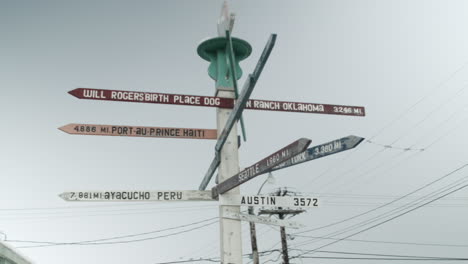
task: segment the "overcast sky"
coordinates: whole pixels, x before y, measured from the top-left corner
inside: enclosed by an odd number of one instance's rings
[[[69,123],[199,128],[216,129],[216,109],[204,107],[83,100],[70,96],[67,92],[79,87],[214,96],[214,81],[207,75],[208,63],[197,55],[196,48],[201,41],[217,35],[216,24],[222,4],[221,0],[114,1],[17,1],[1,0],[0,5],[0,110],[2,118],[0,133],[0,231],[6,234],[7,241],[36,263],[60,264],[97,263],[129,263],[150,264],[201,258],[217,259],[220,253],[217,202],[131,203],[66,202],[57,196],[66,190],[196,190],[214,157],[215,140],[142,138],[71,135],[57,129]],[[252,55],[241,63],[244,74],[238,84],[243,85],[246,74],[252,72],[271,33],[278,34],[277,42],[251,97],[257,99],[365,106],[366,117],[245,110],[244,117],[248,139],[239,150],[240,168],[247,167],[301,137],[311,138],[313,146],[350,135],[367,138],[358,148],[274,172],[276,183],[264,185],[263,194],[281,187],[319,199],[319,206],[291,219],[307,226],[302,229],[286,231],[294,236],[289,240],[291,263],[317,263],[358,264],[363,260],[310,259],[306,257],[351,257],[343,252],[397,255],[467,258],[468,187],[443,198],[438,198],[466,184],[468,168],[463,167],[468,161],[468,88],[468,1],[421,0],[342,1],[255,1],[229,1],[231,11],[237,13],[233,36],[249,41],[253,48]],[[177,229],[108,241],[148,240],[104,245],[54,245],[21,241],[62,243],[102,239],[186,226]],[[280,249],[278,228],[257,224],[260,251]],[[266,175],[241,185],[242,194],[256,194]],[[379,223],[383,224],[319,250],[336,252],[303,253],[356,233]],[[427,185],[409,197],[350,220],[339,222],[376,208]],[[248,226],[243,223],[243,254],[251,253]],[[261,257],[261,262],[280,263],[278,251]],[[433,199],[437,201],[401,216],[395,217]],[[428,184],[461,167],[461,169],[437,182]],[[430,264],[443,263],[447,261],[423,261]],[[413,263],[402,260],[391,263]],[[353,226],[378,219],[371,223]]]

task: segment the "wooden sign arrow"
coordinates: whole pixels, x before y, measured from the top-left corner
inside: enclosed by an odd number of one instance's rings
[[[270,171],[273,171],[285,168],[290,166],[299,164],[308,161],[334,154],[354,148],[362,142],[364,138],[351,135],[350,136],[342,138],[309,148],[305,151],[297,155],[289,160],[278,165],[272,168]]]
[[[228,98],[205,96],[146,92],[101,89],[89,88],[76,88],[68,93],[80,99],[115,101],[144,103],[167,104],[226,108],[233,108],[235,104],[235,100]],[[251,99],[246,102],[245,109],[255,110],[278,111],[306,113],[328,114],[337,115],[365,116],[365,108],[361,106],[335,105],[328,104],[297,102],[264,100]]]
[[[233,99],[216,97],[176,94],[159,93],[145,92],[101,89],[89,88],[78,88],[67,92],[70,94],[80,99],[100,100],[111,101],[132,102],[143,103],[166,104],[186,105],[228,108],[232,108],[234,105]]]
[[[278,226],[282,226],[296,229],[305,227],[304,225],[294,221],[277,219],[268,217],[251,215],[247,214],[238,213],[229,211],[225,211],[223,215],[224,218],[226,218],[244,221],[253,222],[261,224],[273,225]]]
[[[107,191],[82,191],[64,192],[58,196],[67,201],[84,201],[88,202],[92,201],[105,202],[130,202],[153,201],[163,201],[167,202],[182,201],[216,201],[211,196],[211,191],[187,190],[155,190],[151,191],[139,190],[133,190],[113,191],[109,190]]]
[[[224,195],[219,197],[220,204],[223,205],[246,206],[276,207],[301,207],[299,208],[308,207],[318,207],[318,199],[313,197],[297,196],[258,196],[228,195]]]
[[[311,142],[311,139],[302,138],[272,154],[251,166],[247,168],[217,185],[212,190],[214,198],[221,194],[226,192],[253,178],[266,172],[270,169],[279,164],[287,160],[304,151]]]
[[[167,138],[178,138],[201,139],[217,139],[217,130],[213,129],[180,128],[162,127],[131,126],[130,126],[83,124],[69,124],[58,128],[61,130],[69,134],[92,135],[115,136],[142,137]]]

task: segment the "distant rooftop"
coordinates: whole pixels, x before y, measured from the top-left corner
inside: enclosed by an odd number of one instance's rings
[[[25,257],[23,256],[15,250],[10,246],[3,242],[0,242],[0,263],[3,264],[33,264],[33,262],[32,262]]]

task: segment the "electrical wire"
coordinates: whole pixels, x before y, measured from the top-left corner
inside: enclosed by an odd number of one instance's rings
[[[468,166],[468,163],[467,163],[455,169],[448,173],[429,183],[401,197],[390,202],[373,209],[346,219],[330,224],[317,228],[296,233],[291,234],[295,235],[304,233],[328,227],[342,223],[358,217],[364,215],[381,208],[389,205],[410,196],[411,195],[435,183],[440,181],[461,170]],[[334,241],[336,242],[329,243],[330,245],[338,242],[343,240],[343,238],[340,239]],[[274,244],[271,248],[276,247],[279,243],[279,242]],[[351,236],[349,236],[344,238],[345,239],[349,237]],[[422,197],[428,197],[426,196],[428,195],[424,196]],[[444,197],[449,194],[446,194]],[[442,198],[441,196],[439,199]],[[429,203],[424,204],[425,205]],[[331,235],[326,235],[329,236]]]
[[[202,258],[198,259],[193,259],[177,261],[164,262],[160,262],[154,263],[152,264],[167,264],[184,263],[188,263],[204,261],[215,262],[220,262],[220,260],[219,259],[211,258]]]
[[[430,256],[422,256],[406,255],[386,254],[368,253],[358,252],[354,252],[334,251],[328,251],[318,250],[314,252],[321,253],[331,254],[354,255],[370,256],[389,257],[407,258],[430,259],[434,260],[447,259],[461,259],[459,258],[448,257],[444,257],[436,256],[438,257]],[[293,250],[301,251],[305,251],[307,250],[299,249],[290,249]]]
[[[28,246],[21,246],[16,248],[25,248],[48,247],[52,246],[73,245],[102,245],[117,244],[137,242],[156,239],[163,238],[193,231],[201,228],[218,222],[218,217],[211,218],[200,221],[174,227],[158,230],[140,233],[120,236],[117,236],[92,240],[88,240],[72,242],[62,242],[40,241],[18,240],[14,240],[8,239],[7,242],[16,243],[25,243],[42,244],[46,245]],[[204,225],[189,229],[165,235],[154,237],[144,238],[132,240],[117,241],[105,242],[101,241],[106,241],[140,236],[157,233],[186,227],[210,221],[209,223]]]
[[[354,230],[385,218],[392,215],[393,214],[400,212],[412,206],[417,205],[418,201],[414,201],[412,202],[407,204],[403,206],[384,213],[375,217],[361,222],[343,229],[327,235],[328,236],[334,236],[338,235]],[[436,195],[440,194],[454,187],[461,185],[460,183],[454,183],[450,184],[456,186],[450,186],[450,185],[443,190],[439,190],[437,194]],[[434,195],[432,193],[420,199],[418,199],[422,201],[427,198],[432,198],[430,197]],[[316,240],[314,240],[302,243],[302,245],[313,243]],[[461,179],[462,181],[466,181],[466,179]]]
[[[316,259],[334,259],[339,260],[337,259],[344,260],[370,260],[374,261],[378,260],[389,261],[403,261],[401,260],[410,261],[438,261],[436,260],[443,261],[467,261],[468,259],[468,258],[450,259],[430,259],[424,258],[420,259],[414,258],[372,258],[366,257],[368,258],[360,257],[327,257],[307,256],[301,256],[301,258]],[[289,258],[293,260],[294,257]]]
[[[359,167],[360,167],[360,164],[366,163],[370,160],[378,156],[390,147],[395,143],[408,134],[409,133],[405,132],[401,135],[394,141],[390,144],[386,145],[385,144],[383,149],[374,153],[371,157],[360,163],[344,173],[339,174],[333,178],[333,180],[329,182],[328,186],[336,179],[341,177],[345,174],[347,174]],[[399,120],[403,117],[409,112],[413,110],[416,106],[427,98],[429,94],[427,94],[406,110],[395,119],[390,122],[390,123],[368,139],[371,143],[373,139],[380,134],[389,127],[395,122]],[[465,85],[460,89],[446,101],[440,104],[435,108],[427,115],[420,121],[409,130],[413,131],[415,127],[420,125],[423,122],[431,115],[441,108],[442,106],[446,104],[453,99],[457,97],[455,96],[462,91],[468,86]],[[450,75],[432,90],[435,90],[441,87],[468,65],[468,61]],[[412,148],[411,147],[407,148],[403,148],[403,152],[404,151]],[[320,175],[321,177],[325,175]]]
[[[414,190],[398,198],[377,207],[359,214],[353,216],[336,222],[319,227],[300,232],[301,233],[305,233],[310,232],[337,225],[357,218],[361,216],[366,215],[372,212],[373,212],[390,205],[396,202],[404,199],[411,196],[411,195],[432,185],[446,178],[463,169],[468,166],[468,163],[465,164],[438,178],[426,184],[421,187]]]
[[[364,232],[382,225],[388,222],[398,218],[409,213],[422,207],[433,202],[443,198],[453,193],[468,187],[468,185],[464,185],[460,187],[458,187],[458,188],[438,197],[435,198],[425,203],[413,208],[399,214],[383,221],[354,233],[346,236],[337,240],[311,250],[308,250],[305,254],[316,251],[323,248],[337,243],[343,240],[348,238],[359,234]]]
[[[468,60],[458,68],[450,74],[430,91],[427,93],[415,103],[401,112],[397,117],[393,119],[386,125],[380,129],[370,138],[369,139],[371,140],[378,136],[383,132],[387,130],[390,127],[396,122],[400,120],[410,112],[418,105],[429,97],[435,91],[439,89],[447,83],[460,72],[466,67],[468,66]]]
[[[326,236],[333,236],[345,233],[347,232],[377,221],[391,215],[402,211],[412,206],[416,205],[420,202],[424,201],[425,199],[430,198],[436,195],[438,195],[450,190],[450,189],[458,186],[462,184],[467,181],[465,176],[465,178],[460,179],[442,188],[435,192],[433,192],[421,198],[406,204],[400,207],[384,213],[380,215],[375,217],[356,224],[354,225],[328,235]]]
[[[380,244],[388,244],[407,245],[422,246],[443,247],[453,247],[468,248],[468,244],[464,245],[456,244],[450,244],[432,243],[428,243],[408,242],[386,241],[375,240],[371,240],[349,239],[342,239],[342,241],[351,242],[371,243]],[[295,235],[293,236],[297,237],[312,238],[328,240],[339,240],[339,238],[329,237],[317,236]]]

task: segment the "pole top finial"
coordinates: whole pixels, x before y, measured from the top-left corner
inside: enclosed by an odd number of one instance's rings
[[[226,31],[232,32],[233,27],[235,18],[235,14],[233,13],[229,13],[229,9],[228,5],[227,0],[225,0],[223,3],[221,10],[220,16],[218,20],[217,25],[218,36],[221,37],[226,37]]]

